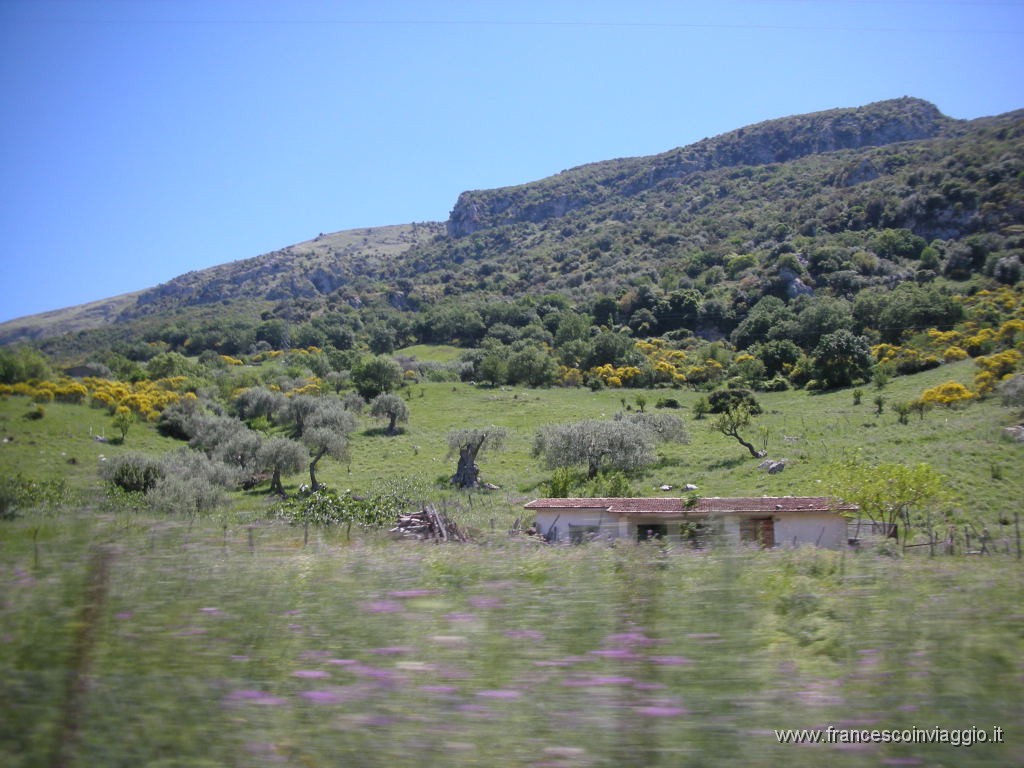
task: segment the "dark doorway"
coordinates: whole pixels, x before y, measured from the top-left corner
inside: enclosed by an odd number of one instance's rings
[[[644,524],[640,523],[637,527],[637,540],[642,541],[658,539],[664,539],[668,534],[668,526],[665,524]]]

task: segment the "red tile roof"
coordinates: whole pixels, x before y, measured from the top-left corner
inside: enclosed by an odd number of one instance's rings
[[[526,510],[565,510],[598,509],[611,514],[626,515],[656,515],[746,513],[855,511],[858,507],[829,497],[706,497],[698,498],[695,506],[687,507],[688,498],[546,498],[534,500],[525,505]]]

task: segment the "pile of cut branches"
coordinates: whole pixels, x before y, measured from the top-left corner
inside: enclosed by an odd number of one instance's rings
[[[427,505],[418,512],[413,513],[399,514],[396,526],[390,532],[404,538],[443,542],[450,541],[465,542],[469,539],[446,514],[438,511],[431,505]]]

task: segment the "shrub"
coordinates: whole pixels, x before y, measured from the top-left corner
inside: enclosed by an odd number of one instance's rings
[[[207,456],[203,452],[182,448],[163,457],[161,464],[161,476],[147,494],[147,499],[156,510],[168,513],[201,514],[211,512],[226,500],[226,490],[237,485],[239,474],[237,470]]]
[[[71,494],[64,481],[39,481],[27,479],[20,475],[0,479],[0,520],[10,520],[18,516],[20,510],[43,507],[54,507],[71,502]]]
[[[946,362],[954,362],[965,359],[969,355],[962,347],[955,345],[950,345],[943,353],[943,357]]]
[[[1003,405],[1010,407],[1019,407],[1024,406],[1024,374],[1018,374],[1004,381],[999,387]]]
[[[152,489],[163,476],[164,472],[158,460],[140,453],[129,453],[107,461],[101,466],[101,478],[128,492],[145,493]]]
[[[981,369],[975,378],[975,385],[978,395],[985,395],[993,391],[1001,380],[1011,375],[1024,356],[1014,348],[1001,352],[976,358],[974,363]]]
[[[780,374],[773,377],[760,385],[760,389],[766,392],[780,392],[789,390],[790,384],[786,378]]]
[[[710,405],[708,399],[705,397],[699,397],[693,406],[692,411],[696,420],[701,420],[710,410]]]
[[[415,497],[423,491],[410,482],[394,481],[379,486],[366,498],[355,498],[349,490],[340,494],[322,487],[315,491],[307,489],[277,506],[272,514],[279,519],[285,520],[292,524],[311,523],[317,525],[352,524],[365,528],[381,528],[393,525],[399,514],[415,506]]]
[[[744,405],[752,416],[761,414],[762,410],[756,399],[750,391],[743,389],[733,389],[729,390],[722,390],[711,393],[708,398],[710,413],[722,413]]]
[[[923,392],[920,399],[923,403],[931,405],[954,406],[966,403],[978,396],[958,382],[949,381],[935,387],[927,389]]]

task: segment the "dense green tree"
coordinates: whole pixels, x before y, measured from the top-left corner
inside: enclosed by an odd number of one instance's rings
[[[279,350],[284,350],[290,348],[290,330],[288,325],[284,320],[277,318],[262,321],[257,327],[255,333],[256,342],[265,342],[270,349]]]
[[[658,331],[662,333],[680,328],[694,329],[698,324],[701,314],[703,302],[703,298],[699,291],[691,288],[674,291],[658,301],[654,308],[653,313],[656,318]]]
[[[612,297],[604,296],[595,300],[592,306],[591,312],[594,324],[601,327],[611,328],[618,322],[618,304]]]
[[[507,362],[507,379],[509,383],[537,387],[548,386],[555,381],[558,371],[556,362],[546,350],[534,345],[527,345],[511,353]]]
[[[866,338],[858,336],[847,330],[841,330],[824,336],[815,349],[813,355],[814,376],[824,388],[833,388],[849,386],[858,380],[864,379],[869,376],[873,362],[869,344]]]
[[[486,353],[476,366],[477,379],[495,386],[505,384],[508,380],[508,372],[507,351],[503,349],[495,349]]]
[[[801,350],[793,341],[786,339],[780,339],[756,344],[749,349],[750,353],[760,359],[765,364],[765,376],[770,377],[784,373],[787,367],[792,367],[800,358]]]
[[[395,350],[397,341],[397,334],[394,328],[386,323],[378,322],[367,326],[365,333],[370,351],[377,355],[391,354]]]
[[[925,239],[914,234],[909,229],[886,229],[877,233],[872,240],[872,248],[878,256],[888,259],[917,259],[928,244]]]
[[[192,375],[196,369],[195,364],[184,356],[176,352],[164,352],[150,359],[146,365],[147,374],[150,379],[157,379]]]
[[[732,334],[732,341],[739,349],[744,349],[758,342],[762,342],[778,337],[779,330],[788,327],[793,319],[793,314],[790,308],[780,299],[774,296],[765,296],[753,306],[745,319],[741,321]]]
[[[964,318],[963,306],[953,297],[936,286],[921,286],[910,283],[902,283],[894,289],[875,288],[862,291],[855,300],[853,306],[854,321],[853,330],[863,333],[869,330],[877,331],[881,340],[891,343],[900,343],[903,337],[932,327],[947,330]]]
[[[797,316],[787,328],[786,335],[804,349],[813,350],[824,336],[839,330],[850,330],[853,325],[853,315],[850,303],[844,299],[825,296],[818,297],[801,297],[792,304]]]
[[[402,374],[400,366],[392,359],[381,356],[365,359],[352,370],[352,377],[353,383],[361,396],[369,400],[380,394],[394,391],[401,384]]]
[[[584,368],[589,368],[608,364],[619,366],[640,362],[635,349],[635,342],[633,338],[624,333],[608,331],[602,331],[592,339],[588,355],[584,363]]]
[[[49,362],[46,357],[36,350],[29,347],[22,346],[11,349],[0,349],[0,384],[12,384],[17,382],[33,380],[45,380],[51,376],[51,370]]]
[[[554,334],[554,343],[557,347],[561,347],[568,343],[575,341],[585,340],[590,336],[591,320],[590,316],[569,310],[549,314],[545,319],[545,323]],[[554,318],[554,328],[551,328],[550,318]]]

